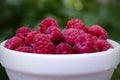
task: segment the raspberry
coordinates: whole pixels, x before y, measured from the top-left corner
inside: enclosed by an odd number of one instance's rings
[[[20,46],[22,46],[24,44],[22,39],[16,36],[15,36],[11,38],[6,41],[5,46],[5,47],[9,49],[14,50]]]
[[[28,45],[33,46],[33,39],[36,34],[40,34],[39,33],[38,31],[31,31],[31,33],[30,31],[26,37],[25,36],[25,41]]]
[[[112,45],[106,40],[104,40],[98,39],[96,43],[96,47],[97,47],[99,51],[105,51],[109,49],[110,48],[112,48]]]
[[[25,27],[23,27],[19,28],[16,32],[16,35],[19,35],[20,34],[25,37],[26,35],[27,37],[27,35],[31,30],[29,28]]]
[[[20,37],[24,42],[25,40],[25,38],[30,31],[30,29],[26,27],[23,27],[19,28],[16,32],[16,36]]]
[[[89,33],[93,35],[99,37],[97,38],[102,39],[106,40],[107,38],[107,31],[104,31],[106,30],[102,28],[102,27],[98,25],[94,25],[89,28]]]
[[[71,28],[77,23],[81,23],[83,22],[79,19],[72,19],[68,21],[67,24],[66,28]]]
[[[43,34],[44,32],[47,28],[51,26],[55,26],[58,27],[58,25],[56,21],[57,20],[55,20],[52,18],[45,18],[40,24],[40,30]]]
[[[68,21],[66,28],[75,28],[85,30],[83,31],[88,32],[88,29],[82,21],[78,19],[70,19],[72,20]]]
[[[76,39],[78,35],[80,35],[82,32],[80,30],[73,28],[69,28],[67,29],[63,29],[62,32],[65,43],[66,42],[72,45],[74,45]]]
[[[84,34],[79,35],[76,40],[75,43],[75,47],[74,45],[76,52],[83,53],[89,53],[93,51],[94,49],[95,51],[94,47],[95,48],[94,46],[96,41],[95,40],[92,35],[86,33],[82,33]]]
[[[45,34],[48,35],[48,36],[53,43],[56,44],[60,43],[62,41],[63,37],[63,36],[59,28],[55,26],[50,26],[49,28],[45,30]]]
[[[62,42],[56,46],[55,51],[56,54],[71,54],[75,51],[71,48],[73,47],[67,43],[64,43]]]
[[[54,45],[47,35],[43,34],[39,34],[35,35],[35,36],[33,40],[34,44],[33,49],[35,53],[42,54],[53,54],[54,52],[55,45],[54,47]]]
[[[17,48],[16,51],[24,52],[33,53],[33,48],[28,46],[21,46]]]

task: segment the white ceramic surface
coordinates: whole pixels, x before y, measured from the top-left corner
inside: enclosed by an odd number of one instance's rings
[[[110,49],[106,51],[94,53],[84,54],[74,54],[62,55],[44,54],[35,54],[19,52],[7,49],[4,46],[5,41],[1,43],[0,48],[0,62],[5,69],[10,79],[11,80],[110,80],[111,77],[113,72],[116,68],[119,63],[120,59],[120,45],[116,42],[112,40],[107,40],[115,47],[112,49]]]

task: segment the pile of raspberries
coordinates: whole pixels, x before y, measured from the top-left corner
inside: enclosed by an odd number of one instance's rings
[[[89,27],[88,27],[79,19],[72,19],[68,21],[65,28],[61,30],[59,27],[59,26],[55,19],[51,18],[45,18],[45,19],[41,21],[40,26],[39,28],[30,29],[27,27],[20,27],[16,32],[15,36],[12,37],[6,41],[4,46],[9,49],[17,51],[30,53],[37,54],[77,54],[92,53],[104,51],[108,50],[109,48],[113,48],[111,44],[107,41],[107,37],[108,37],[106,30],[101,27],[102,26],[97,25],[93,25]]]

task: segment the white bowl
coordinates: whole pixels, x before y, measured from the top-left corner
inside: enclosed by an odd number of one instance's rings
[[[19,52],[7,49],[4,46],[5,41],[1,43],[0,48],[0,61],[2,65],[5,69],[8,75],[10,80],[110,80],[111,76],[112,76],[113,72],[116,68],[119,63],[120,59],[120,45],[116,42],[112,40],[107,40],[115,47],[112,49],[110,49],[106,51],[94,53],[84,54],[71,54],[65,55],[41,54],[35,54]]]

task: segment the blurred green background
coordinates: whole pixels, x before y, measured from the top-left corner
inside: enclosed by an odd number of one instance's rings
[[[51,17],[56,19],[57,20],[59,25],[61,28],[65,27],[67,21],[72,18],[80,18],[88,27],[94,24],[98,24],[105,28],[108,32],[109,38],[114,40],[120,43],[120,0],[0,0],[0,42],[2,42],[4,40],[9,38],[14,35],[17,28],[23,26],[27,26],[31,28],[36,27],[38,27],[41,20],[47,17]],[[111,80],[120,80],[120,65],[118,65],[118,67],[115,71],[113,75]],[[0,64],[0,80],[8,80],[8,79],[5,72],[3,66],[2,68]]]

